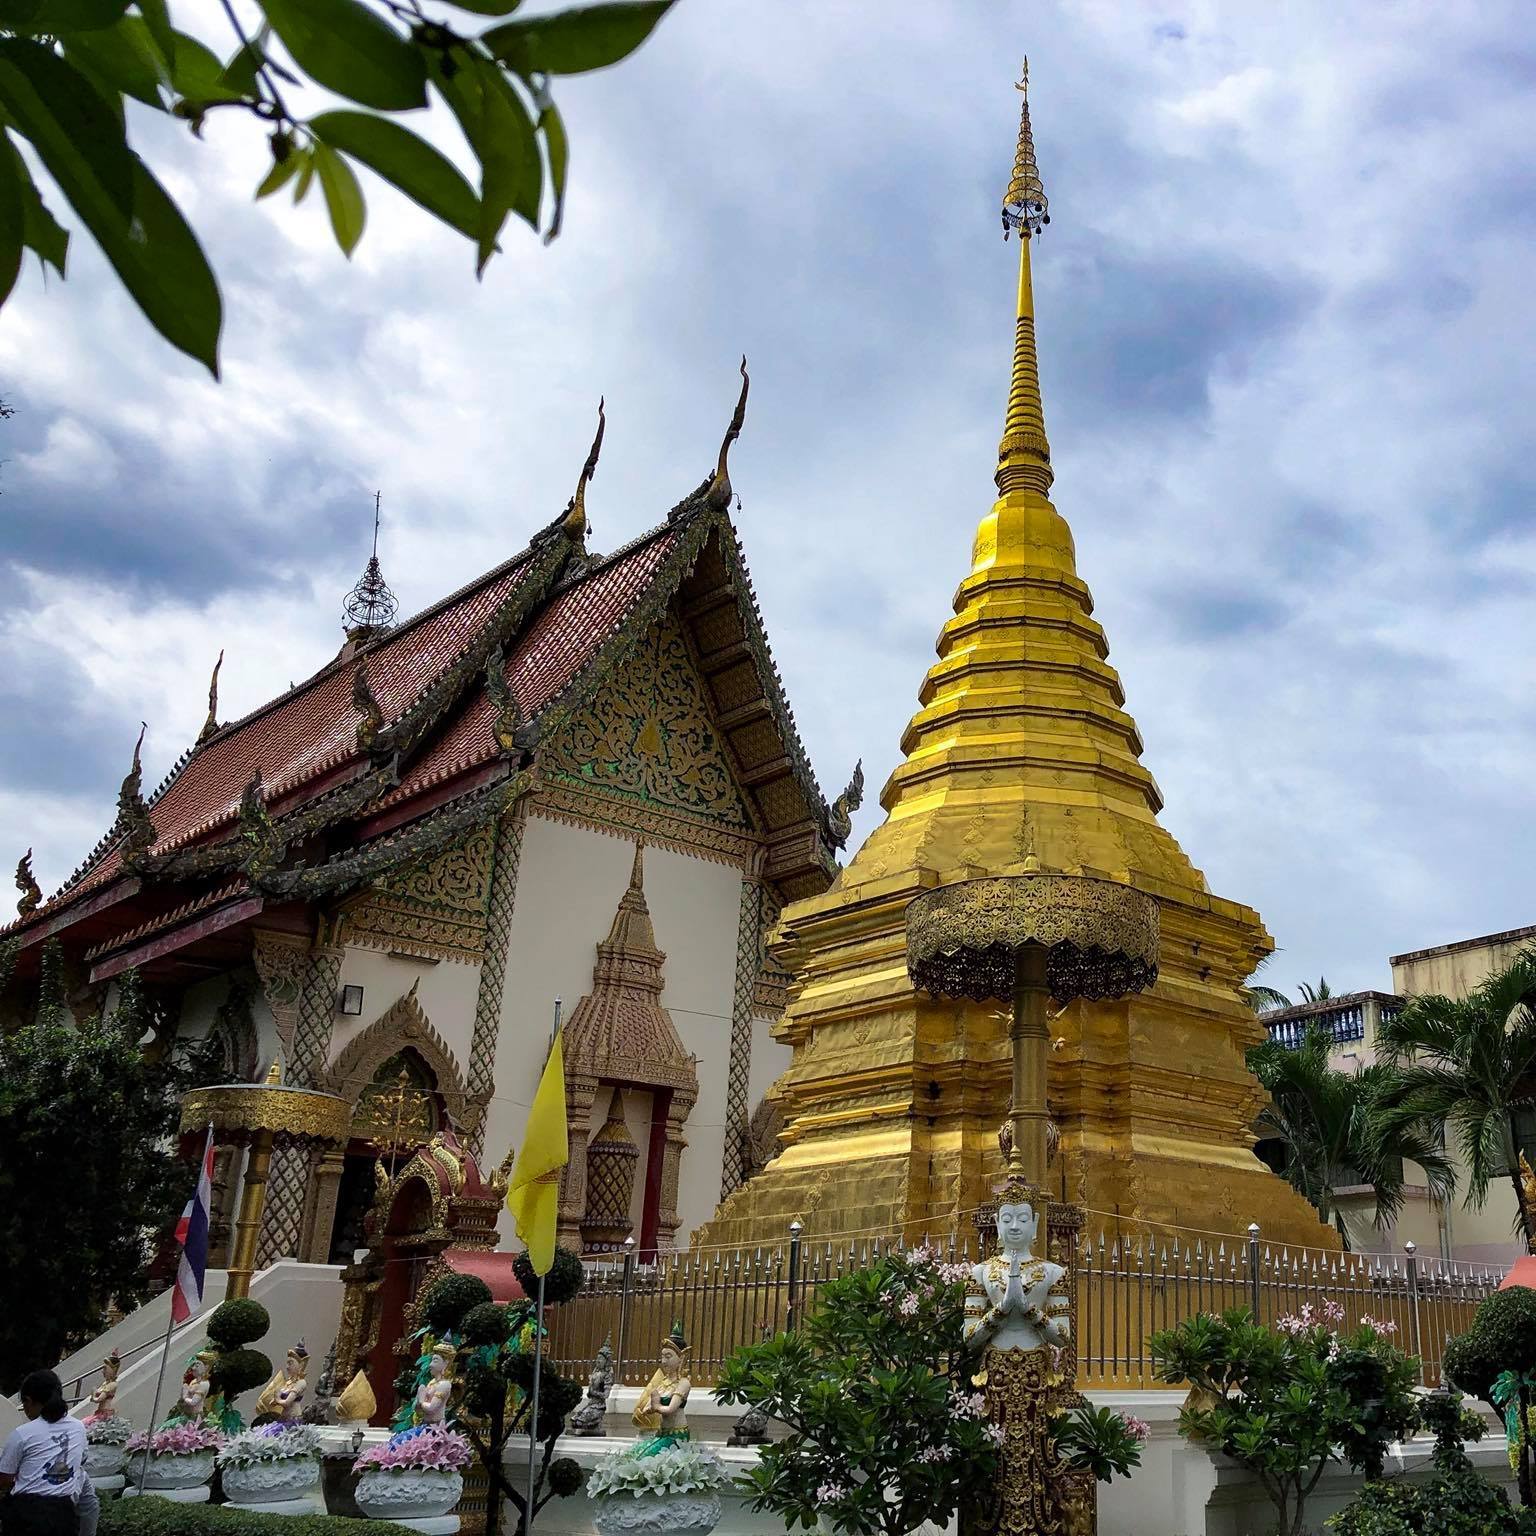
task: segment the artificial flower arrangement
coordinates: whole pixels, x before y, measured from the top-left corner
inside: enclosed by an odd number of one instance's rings
[[[723,1487],[730,1479],[718,1457],[703,1445],[690,1440],[680,1442],[653,1455],[640,1457],[621,1451],[604,1456],[595,1463],[587,1479],[588,1497],[629,1494],[637,1498],[649,1494],[660,1496],[712,1493]]]
[[[218,1449],[224,1444],[224,1436],[218,1431],[191,1420],[182,1420],[147,1434],[143,1431],[134,1434],[126,1441],[125,1448],[130,1454],[148,1452],[154,1456],[191,1456]]]
[[[264,1463],[304,1459],[319,1459],[322,1447],[321,1437],[314,1427],[306,1424],[274,1422],[239,1433],[225,1443],[219,1453],[216,1463],[222,1468],[242,1468]]]
[[[87,1444],[116,1447],[124,1447],[134,1433],[130,1419],[117,1415],[105,1417],[91,1417],[84,1421]]]
[[[472,1446],[465,1436],[442,1425],[421,1427],[363,1451],[354,1462],[354,1470],[360,1473],[371,1471],[406,1472],[427,1471],[458,1472],[473,1460]]]

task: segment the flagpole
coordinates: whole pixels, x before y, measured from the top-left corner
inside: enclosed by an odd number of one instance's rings
[[[152,1401],[152,1409],[146,1435],[146,1447],[142,1457],[137,1490],[138,1496],[143,1496],[149,1457],[149,1438],[154,1433],[163,1386],[163,1379],[168,1356],[170,1341],[176,1325],[176,1298],[179,1293],[180,1267],[178,1262],[178,1269],[167,1292],[168,1302],[168,1322],[161,1348]],[[197,1189],[201,1182],[204,1170],[208,1167],[214,1136],[213,1128],[210,1124],[198,1165],[198,1185],[194,1189],[193,1202],[189,1202],[188,1210],[197,1198]],[[185,1237],[181,1244],[185,1252]]]
[[[168,1321],[160,1354],[152,1403],[152,1409],[146,1435],[146,1445],[141,1460],[137,1490],[139,1496],[143,1497],[149,1457],[149,1438],[154,1432],[163,1385],[163,1378],[168,1356],[169,1345],[175,1326],[175,1305],[176,1284],[174,1280],[167,1292],[168,1306]]]
[[[535,1329],[535,1345],[529,1429],[529,1448],[527,1474],[527,1499],[523,1525],[524,1536],[528,1536],[534,1515],[534,1499],[539,1399],[545,1295],[545,1276],[541,1273],[538,1278]],[[550,1050],[559,1031],[562,1001],[558,996],[554,1002],[554,1015],[549,1044]]]

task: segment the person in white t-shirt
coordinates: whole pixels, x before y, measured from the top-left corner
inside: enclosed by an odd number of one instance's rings
[[[69,1415],[58,1376],[50,1370],[33,1371],[22,1382],[19,1397],[27,1422],[14,1430],[0,1449],[0,1529],[4,1536],[76,1536],[78,1495],[86,1445],[84,1427]]]

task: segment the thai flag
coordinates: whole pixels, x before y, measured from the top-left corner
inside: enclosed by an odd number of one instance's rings
[[[195,1194],[188,1203],[176,1227],[176,1238],[181,1248],[178,1270],[172,1296],[172,1324],[183,1323],[201,1308],[208,1251],[214,1147],[213,1129],[209,1128]]]

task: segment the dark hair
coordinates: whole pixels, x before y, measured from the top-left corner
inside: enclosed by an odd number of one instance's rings
[[[20,1386],[19,1397],[39,1405],[40,1416],[47,1422],[54,1423],[62,1419],[68,1411],[68,1406],[63,1397],[60,1379],[54,1371],[45,1369],[33,1371],[25,1377]]]

